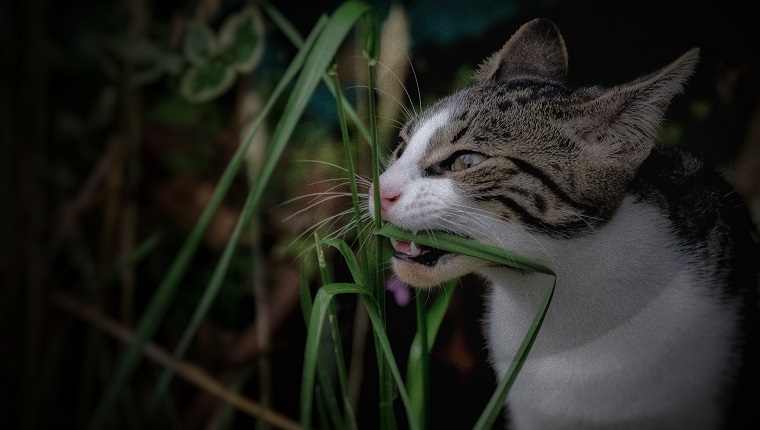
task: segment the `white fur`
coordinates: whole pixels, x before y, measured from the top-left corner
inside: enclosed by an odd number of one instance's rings
[[[542,240],[542,246],[527,242],[515,242],[513,250],[527,253],[543,261],[557,272],[557,283],[554,298],[532,350],[508,397],[512,419],[518,429],[623,428],[704,429],[716,427],[720,415],[715,402],[729,356],[730,336],[737,322],[729,307],[708,296],[714,294],[694,258],[677,252],[666,220],[654,209],[627,198],[613,220],[590,236],[572,240]],[[488,268],[481,273],[493,283],[487,310],[487,337],[492,364],[502,378],[552,281],[545,275],[523,274],[507,269]]]
[[[399,199],[384,213],[384,219],[398,226],[415,232],[429,228],[447,228],[446,223],[436,216],[444,214],[440,209],[453,202],[460,200],[453,187],[452,181],[448,179],[423,177],[423,171],[420,162],[427,146],[434,133],[446,124],[450,115],[448,110],[442,110],[423,122],[416,132],[412,135],[402,156],[397,160],[383,173],[379,179],[381,189],[393,189],[399,193]],[[374,213],[372,199],[370,199],[370,214]]]

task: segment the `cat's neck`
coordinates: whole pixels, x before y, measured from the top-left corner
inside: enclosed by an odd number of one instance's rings
[[[606,335],[635,318],[645,318],[653,327],[668,323],[669,318],[679,318],[666,307],[670,300],[682,301],[677,308],[683,308],[684,301],[693,301],[700,306],[707,302],[701,301],[698,294],[706,294],[712,280],[705,278],[706,268],[700,267],[694,258],[674,245],[677,241],[660,212],[647,204],[637,203],[630,197],[625,199],[613,219],[593,234],[569,240],[546,239],[542,246],[533,246],[533,252],[541,247],[543,256],[536,254],[531,256],[543,262],[558,274],[555,295],[543,329],[547,334],[542,342],[536,342],[537,351],[545,348],[545,353],[572,348]],[[490,268],[481,272],[494,286],[497,303],[491,303],[491,307],[520,309],[509,323],[527,327],[551,283],[550,276],[521,273],[510,269]]]

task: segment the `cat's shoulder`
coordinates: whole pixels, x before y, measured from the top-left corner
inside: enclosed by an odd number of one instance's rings
[[[707,160],[683,149],[654,149],[639,169],[629,188],[629,192],[640,202],[655,206],[670,220],[683,243],[700,249],[743,249],[758,258],[758,231],[751,218],[746,202],[738,192],[732,187],[718,168]]]
[[[662,150],[655,148],[640,166],[634,179],[629,188],[630,192],[640,200],[656,205],[671,212],[680,208],[684,205],[693,208],[699,208],[709,210],[716,210],[725,204],[733,205],[735,201],[741,201],[741,197],[731,187],[715,166],[710,165],[706,160],[690,152],[676,148]]]

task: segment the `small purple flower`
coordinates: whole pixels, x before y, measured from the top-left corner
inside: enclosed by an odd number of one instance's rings
[[[410,303],[411,299],[411,287],[410,287],[394,275],[388,279],[386,287],[388,291],[393,292],[396,303],[401,307],[405,307]]]

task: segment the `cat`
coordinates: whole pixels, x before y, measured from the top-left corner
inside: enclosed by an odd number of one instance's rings
[[[740,427],[757,422],[758,340],[758,236],[743,201],[712,167],[683,149],[656,149],[655,136],[671,99],[681,91],[698,64],[699,51],[696,47],[656,72],[612,88],[567,86],[568,56],[563,38],[554,23],[540,17],[521,26],[502,48],[482,63],[472,86],[440,100],[404,125],[399,142],[378,182],[381,220],[412,231],[441,230],[522,254],[557,272],[555,296],[528,357],[506,400],[506,425],[516,429],[706,429]],[[393,241],[392,267],[399,279],[415,287],[431,287],[472,272],[490,283],[485,312],[485,334],[490,362],[498,378],[503,377],[551,282],[546,276],[488,264],[476,259],[406,242]],[[369,213],[374,215],[373,186],[369,193]]]

